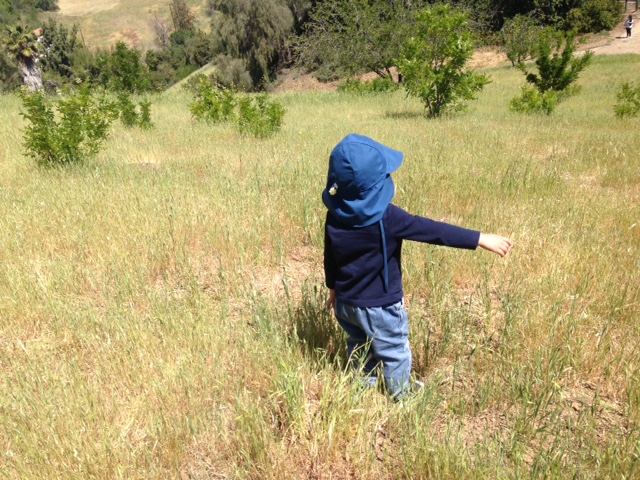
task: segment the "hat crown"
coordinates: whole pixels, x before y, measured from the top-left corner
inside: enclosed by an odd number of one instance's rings
[[[380,151],[370,144],[357,141],[347,141],[349,137],[335,147],[331,154],[330,163],[329,182],[337,184],[338,194],[345,198],[354,199],[366,192],[385,179],[387,175],[386,170],[387,163],[384,156]]]
[[[362,135],[350,134],[337,144],[331,153],[326,187],[323,193],[323,201],[331,213],[342,222],[355,227],[370,225],[381,218],[392,198],[395,190],[390,174],[402,164],[403,154]]]

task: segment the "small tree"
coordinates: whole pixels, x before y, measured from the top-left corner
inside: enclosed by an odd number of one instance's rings
[[[561,35],[555,38],[543,35],[536,50],[536,57],[535,64],[538,70],[538,74],[530,72],[525,64],[520,64],[519,68],[526,74],[526,80],[542,92],[553,90],[557,92],[568,92],[569,87],[574,84],[582,70],[587,67],[594,53],[589,51],[578,57],[574,56],[577,46],[575,34]]]
[[[464,70],[473,53],[473,46],[471,36],[467,29],[467,18],[465,14],[455,11],[444,5],[438,5],[418,13],[415,36],[409,40],[398,62],[398,69],[402,76],[408,95],[418,97],[424,102],[428,117],[438,117],[447,110],[462,110],[466,108],[465,101],[475,98],[475,93],[481,90],[489,81],[487,76]]]
[[[108,56],[102,66],[101,77],[101,81],[104,86],[115,91],[125,91],[131,93],[142,92],[150,90],[151,86],[148,71],[141,59],[140,51],[129,47],[123,42],[117,42],[115,47]]]
[[[409,2],[404,0],[373,1],[367,0],[337,0],[333,1],[316,2],[309,15],[310,19],[304,27],[304,34],[298,38],[296,48],[299,58],[299,62],[309,68],[323,70],[322,74],[328,77],[346,77],[367,72],[376,72],[380,77],[390,76],[392,67],[396,66],[396,61],[408,39],[414,30],[415,13],[427,3],[423,0]]]
[[[531,57],[540,39],[543,29],[535,19],[525,15],[517,15],[511,19],[506,20],[500,32],[500,40],[507,57],[511,62],[514,67]]]
[[[42,24],[41,33],[41,41],[44,48],[44,52],[41,57],[44,72],[50,72],[62,77],[71,78],[73,74],[73,53],[80,45],[78,41],[77,34],[79,29],[78,24],[74,24],[70,31],[64,24],[58,24],[51,17],[48,21]]]
[[[48,166],[78,164],[96,155],[108,135],[111,123],[117,118],[118,113],[113,103],[103,94],[96,95],[91,93],[88,82],[53,102],[41,89],[34,92],[22,90],[20,94],[24,110],[20,113],[28,123],[24,131],[24,146],[28,156],[34,159],[39,165]]]
[[[616,96],[617,102],[614,108],[615,115],[620,118],[627,116],[630,117],[636,117],[640,112],[640,84],[636,84],[625,82],[621,86]]]
[[[536,58],[535,63],[538,73],[529,72],[527,66],[522,63],[518,65],[525,75],[527,81],[533,88],[524,88],[521,97],[514,98],[510,104],[511,110],[526,112],[539,112],[550,114],[554,111],[558,103],[567,97],[578,92],[575,83],[580,73],[590,63],[593,53],[589,51],[579,57],[573,56],[577,46],[574,34],[563,35],[543,36],[536,49]]]
[[[175,31],[184,30],[194,30],[196,17],[188,6],[185,0],[173,0],[169,7],[174,28]]]

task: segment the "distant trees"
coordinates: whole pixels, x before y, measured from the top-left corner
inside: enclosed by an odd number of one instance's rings
[[[81,47],[80,43],[77,38],[78,28],[77,24],[70,29],[63,25],[57,23],[52,19],[50,19],[42,25],[40,39],[43,51],[40,57],[40,62],[44,71],[47,76],[53,76],[54,78],[71,79],[74,74],[74,54],[77,48]]]
[[[239,60],[251,79],[252,88],[261,89],[274,79],[276,70],[281,63],[287,40],[294,31],[296,23],[301,21],[307,2],[276,0],[210,0],[209,5],[215,12],[212,21],[212,27],[214,43],[214,54],[218,56],[218,62],[227,62],[231,59]]]
[[[186,77],[194,71],[210,62],[213,57],[211,36],[197,29],[195,16],[184,0],[172,0],[169,8],[172,27],[155,11],[152,22],[156,37],[155,42],[161,50],[150,50],[146,53],[145,62],[150,71],[150,78],[153,85],[159,89],[165,88]]]
[[[389,75],[399,53],[413,32],[415,23],[415,12],[426,5],[425,1],[392,0],[381,2],[373,2],[366,0],[337,0],[333,1],[318,2],[309,15],[309,20],[304,27],[304,34],[298,39],[297,48],[300,62],[308,68],[320,68],[325,76],[345,76],[372,71],[381,76]]]

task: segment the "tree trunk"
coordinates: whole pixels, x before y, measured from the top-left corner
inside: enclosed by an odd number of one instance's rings
[[[23,82],[28,88],[32,92],[43,87],[42,78],[41,74],[36,64],[32,59],[26,59],[19,62],[20,70],[23,76]]]

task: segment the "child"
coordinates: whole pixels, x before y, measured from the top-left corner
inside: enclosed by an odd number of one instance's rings
[[[325,226],[324,268],[327,286],[330,290],[329,308],[333,308],[338,322],[348,335],[347,345],[350,357],[355,353],[367,353],[362,366],[367,385],[375,385],[377,378],[370,375],[380,362],[387,389],[393,398],[400,399],[409,391],[412,356],[408,340],[408,318],[404,306],[401,266],[401,249],[403,239],[458,248],[474,249],[478,246],[502,256],[508,253],[512,245],[510,240],[498,235],[489,235],[410,214],[390,203],[396,191],[390,174],[399,168],[403,160],[403,154],[364,136],[351,133],[335,147],[330,156],[327,184],[322,196],[324,203],[328,209]]]

